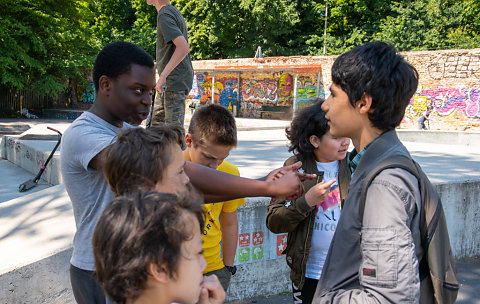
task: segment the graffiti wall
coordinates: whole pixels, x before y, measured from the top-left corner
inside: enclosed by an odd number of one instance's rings
[[[296,94],[295,93],[295,74],[284,72],[258,72],[246,72],[216,73],[213,88],[213,102],[220,104],[230,109],[236,106],[239,114],[244,117],[261,117],[262,106],[292,107],[296,104],[295,110],[300,110],[313,103],[319,92],[324,93],[322,81],[316,73],[305,73],[297,75]],[[203,104],[212,102],[212,90],[213,72],[199,72],[195,74],[192,89],[187,99],[187,103],[192,102]]]
[[[77,97],[77,101],[82,103],[89,104],[93,104],[95,100],[95,90],[94,83],[89,83],[86,85],[78,84],[76,90]]]
[[[429,105],[434,107],[429,121],[430,129],[449,130],[457,130],[480,129],[480,50],[472,50],[433,51],[429,52],[407,52],[403,54],[409,63],[416,67],[419,72],[419,86],[416,93],[410,101],[402,127],[416,127],[416,122]]]
[[[467,128],[468,130],[469,125],[475,126],[476,124],[480,124],[480,82],[469,86],[461,85],[450,87],[438,86],[431,88],[420,88],[411,100],[406,112],[404,124],[414,124],[430,104],[433,107],[432,117],[430,119],[430,128],[439,129],[452,129]]]
[[[406,60],[416,68],[419,73],[419,88],[411,100],[401,127],[410,128],[416,128],[417,120],[429,104],[435,107],[431,115],[430,124],[431,129],[448,130],[480,130],[479,104],[480,76],[480,49],[469,50],[447,50],[404,52],[400,53]],[[296,105],[295,111],[307,106],[314,95],[328,97],[328,88],[331,84],[331,68],[338,55],[334,56],[309,56],[267,57],[263,58],[263,64],[271,66],[280,65],[300,65],[304,66],[315,65],[321,65],[322,72],[319,86],[317,86],[316,74],[298,73],[295,83],[295,73],[286,70],[268,74],[246,75],[241,74],[239,94],[242,109],[241,116],[259,117],[259,113],[263,105],[291,106]],[[253,58],[210,60],[192,62],[195,69],[213,69],[217,66],[251,66],[257,64]],[[239,79],[235,73],[230,73],[230,78]],[[211,84],[206,90],[211,90]]]

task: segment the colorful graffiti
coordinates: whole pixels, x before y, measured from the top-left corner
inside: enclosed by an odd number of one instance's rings
[[[313,103],[317,96],[317,88],[315,84],[315,80],[307,76],[299,76],[297,82],[297,110],[301,110],[313,104]]]
[[[247,117],[258,117],[259,114],[262,106],[262,103],[258,101],[242,101],[241,104],[241,110],[242,116]]]
[[[236,103],[238,96],[238,91],[237,86],[238,80],[236,79],[224,79],[223,81],[222,79],[223,85],[223,86],[222,90],[218,92],[218,102],[223,106],[229,108],[234,104]],[[217,95],[217,91],[216,89],[215,95]]]
[[[213,93],[213,99],[215,103],[218,103],[230,109],[238,99],[239,112],[242,116],[251,117],[259,117],[262,105],[291,106],[294,98],[294,76],[291,74],[279,72],[269,74],[265,79],[243,79],[240,75],[240,91],[238,91],[239,86],[237,78],[230,77],[216,78]],[[317,95],[317,75],[299,75],[297,78],[297,87],[296,91],[297,103],[297,109],[302,109],[312,104]],[[187,99],[197,103],[208,103],[212,102],[212,78],[207,72],[203,73],[195,73],[192,89]],[[323,93],[323,86],[321,86],[322,91]]]
[[[225,107],[229,107],[233,103],[237,101],[238,90],[237,87],[238,80],[234,78],[224,78],[215,80],[214,97],[214,102],[219,103]],[[204,73],[197,73],[194,77],[192,88],[187,99],[193,100],[194,102],[201,103],[210,103],[212,100],[212,77],[206,77]]]
[[[424,111],[429,104],[433,105],[435,110],[439,116],[456,116],[472,118],[480,118],[480,87],[475,86],[473,87],[464,87],[454,88],[436,87],[432,89],[426,89],[421,91],[412,98],[410,104],[410,112],[418,115]]]
[[[292,96],[294,85],[294,80],[292,75],[288,74],[283,74],[279,77],[278,88],[278,105],[290,105],[292,100]]]
[[[254,79],[246,79],[241,81],[242,101],[253,101],[251,100],[259,101],[265,103],[275,103],[278,99],[278,95],[277,97],[278,89],[277,82],[273,79],[256,80]]]
[[[77,95],[77,98],[78,102],[87,103],[94,103],[95,99],[95,90],[94,83],[90,83],[86,85],[77,85],[76,91]]]

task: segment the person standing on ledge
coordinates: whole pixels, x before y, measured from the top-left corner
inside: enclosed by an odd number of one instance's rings
[[[174,124],[179,124],[183,129],[185,112],[185,100],[192,86],[193,78],[193,69],[189,53],[190,51],[188,41],[187,28],[186,23],[180,11],[167,0],[147,0],[147,4],[154,5],[158,12],[157,19],[156,63],[159,78],[156,84],[156,89],[157,93],[151,115],[151,125],[153,126],[161,123]]]

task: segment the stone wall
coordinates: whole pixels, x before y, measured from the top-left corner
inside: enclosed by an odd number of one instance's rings
[[[420,82],[416,93],[411,100],[401,127],[406,128],[416,128],[416,121],[426,109],[427,105],[433,105],[434,109],[430,121],[430,128],[440,130],[480,130],[480,49],[471,49],[469,50],[450,50],[406,52],[402,53],[408,62],[415,66],[420,76]],[[331,67],[334,61],[339,56],[292,56],[288,57],[268,57],[260,61],[252,58],[196,61],[192,64],[196,70],[213,69],[220,66],[248,66],[263,65],[268,66],[307,65],[322,64],[322,91],[317,95],[328,94],[328,88],[331,83]],[[271,85],[276,92],[276,97],[267,101],[279,104],[291,105],[291,99],[281,99],[280,81],[282,77],[290,79],[293,73],[279,71],[267,77],[252,73],[242,78],[240,89],[240,108],[245,101],[245,109],[255,109],[264,102],[262,95],[248,95],[246,89],[252,88],[252,92],[257,89],[263,89]],[[313,87],[316,80],[309,75],[305,82],[307,87]],[[258,116],[256,111],[247,110],[239,113],[243,116]],[[214,87],[220,103],[223,90],[220,85]],[[238,94],[238,89],[231,86],[231,94]],[[266,79],[270,79],[266,86],[261,83]],[[301,84],[297,90],[302,89]],[[308,88],[303,92],[308,93]],[[281,76],[287,74],[291,76]],[[291,98],[292,95],[286,95]]]

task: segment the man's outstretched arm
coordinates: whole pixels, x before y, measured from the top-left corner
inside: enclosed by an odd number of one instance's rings
[[[265,181],[245,178],[225,173],[187,161],[185,167],[186,172],[189,177],[192,184],[205,195],[206,202],[215,202],[229,200],[237,198],[246,197],[268,196],[271,197],[289,197],[293,195],[300,195],[302,191],[300,180],[295,170],[301,166],[301,162],[281,169],[286,173],[273,181]]]

